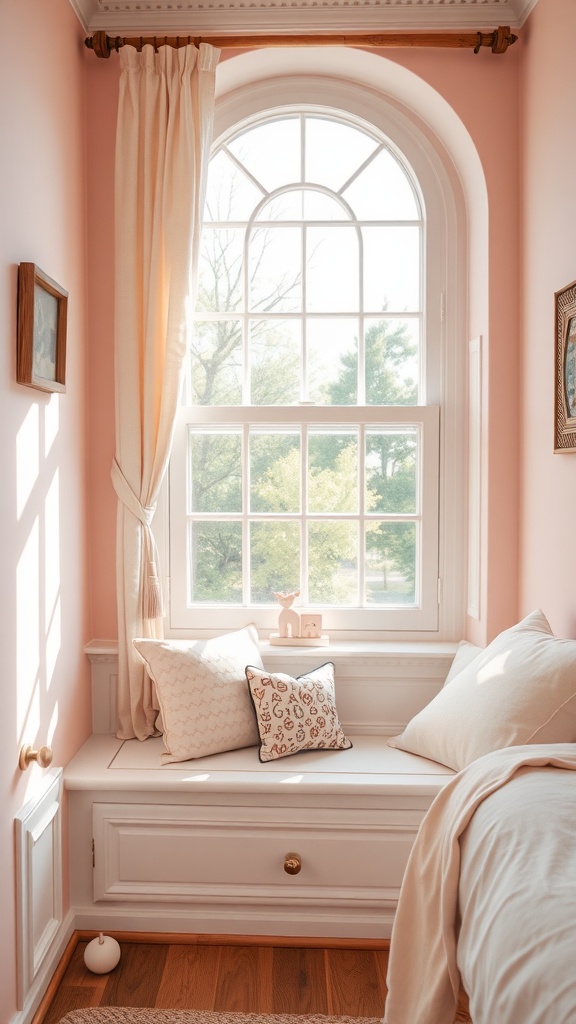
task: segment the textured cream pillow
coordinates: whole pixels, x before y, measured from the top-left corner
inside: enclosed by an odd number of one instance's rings
[[[544,614],[538,610],[498,636],[460,672],[453,676],[431,703],[412,719],[402,734],[389,740],[389,745],[412,752],[459,770],[475,759],[496,749],[522,744],[576,742],[576,641],[555,638]]]
[[[258,733],[251,701],[246,686],[245,668],[249,664],[262,666],[256,626],[250,625],[243,629],[211,639],[192,642],[168,640],[134,639],[133,643],[155,684],[163,722],[166,752],[161,759],[163,763],[183,761],[215,753],[258,744]]]
[[[352,747],[351,741],[347,739],[340,724],[335,703],[334,680],[334,664],[330,661],[307,674],[296,678],[283,673],[268,673],[254,666],[246,667],[246,676],[256,715],[261,742],[259,754],[260,762],[267,762],[306,750],[329,749],[348,749]]]

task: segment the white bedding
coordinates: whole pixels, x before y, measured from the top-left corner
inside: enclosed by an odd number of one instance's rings
[[[435,799],[421,827],[408,862],[392,934],[385,1024],[452,1024],[462,973],[474,1024],[573,1024],[576,1020],[576,830],[574,826],[576,806],[576,744],[556,744],[506,748],[476,760],[454,778]],[[459,933],[459,898],[464,920]]]
[[[457,961],[464,987],[470,995],[470,1011],[474,1024],[514,1024],[573,1024],[576,1020],[576,776],[560,768],[521,768],[511,780],[481,803],[462,837],[459,894],[459,909],[462,922],[458,938]]]

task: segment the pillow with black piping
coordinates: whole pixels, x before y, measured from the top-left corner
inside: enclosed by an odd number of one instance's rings
[[[272,673],[252,665],[246,667],[246,677],[255,712],[260,740],[259,758],[261,762],[267,762],[306,750],[347,749],[352,748],[352,743],[345,735],[339,720],[335,699],[334,665],[328,662],[306,674],[295,678],[285,673]]]

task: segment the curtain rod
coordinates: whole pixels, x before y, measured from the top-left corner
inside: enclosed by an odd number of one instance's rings
[[[156,35],[151,37],[135,36],[130,37],[110,36],[104,31],[98,31],[86,39],[84,44],[100,58],[109,58],[112,51],[117,51],[126,44],[141,50],[144,45],[152,45],[156,50],[161,46],[180,47],[192,44],[198,47],[202,43],[208,43],[218,49],[243,48],[333,46],[368,48],[403,47],[427,47],[472,48],[476,54],[483,47],[490,47],[493,53],[504,53],[517,39],[508,26],[501,26],[492,32],[487,33],[393,32],[363,34],[350,34],[288,35],[274,34],[266,35],[176,36]]]

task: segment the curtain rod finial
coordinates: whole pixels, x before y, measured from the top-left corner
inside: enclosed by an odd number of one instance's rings
[[[111,53],[110,43],[111,41],[104,30],[97,31],[90,37],[85,40],[85,45],[94,51],[97,57],[102,58],[109,58]]]
[[[518,37],[511,32],[509,26],[499,26],[497,30],[493,33],[492,40],[492,53],[498,54],[506,52],[508,46],[516,42]]]

